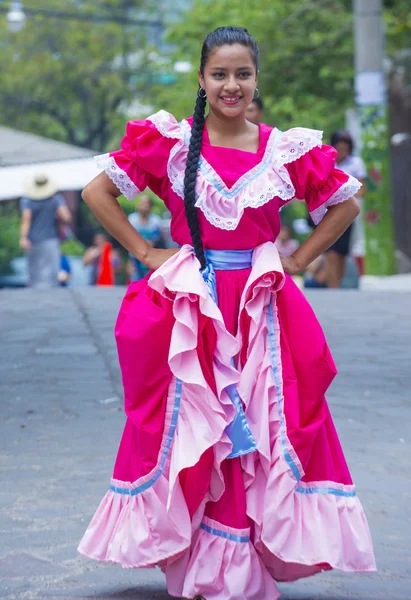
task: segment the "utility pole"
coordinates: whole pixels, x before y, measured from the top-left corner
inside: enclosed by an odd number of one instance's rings
[[[394,244],[392,214],[392,197],[389,172],[389,145],[386,86],[383,66],[384,56],[384,28],[382,16],[383,0],[353,0],[355,55],[355,81],[356,101],[361,127],[362,156],[367,167],[368,175],[363,213],[366,237],[366,273],[377,275],[388,275],[395,272]]]

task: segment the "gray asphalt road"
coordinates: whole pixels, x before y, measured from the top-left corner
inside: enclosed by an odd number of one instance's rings
[[[131,571],[112,565],[101,565],[79,557],[76,548],[83,531],[107,488],[124,420],[121,403],[121,387],[112,330],[123,289],[75,289],[49,293],[30,291],[0,291],[0,384],[1,388],[0,461],[1,472],[0,505],[0,598],[38,600],[84,598],[151,600],[168,599],[161,573],[156,570]],[[328,395],[329,402],[359,493],[368,516],[375,543],[379,572],[374,575],[348,575],[334,572],[280,587],[288,600],[411,599],[411,491],[410,487],[411,441],[411,293],[330,291],[310,293],[310,299],[325,329],[340,372]]]

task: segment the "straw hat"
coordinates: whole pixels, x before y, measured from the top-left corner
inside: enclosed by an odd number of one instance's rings
[[[58,187],[55,181],[45,174],[40,173],[27,177],[24,183],[23,190],[25,196],[33,200],[43,200],[51,197],[58,192]]]

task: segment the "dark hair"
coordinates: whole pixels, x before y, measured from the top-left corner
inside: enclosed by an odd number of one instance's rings
[[[352,154],[354,147],[354,143],[353,139],[351,135],[347,130],[342,130],[342,129],[334,132],[331,136],[331,145],[335,147],[339,142],[345,142],[349,147],[349,153]]]
[[[251,104],[255,104],[261,112],[262,111],[264,110],[264,104],[261,98],[259,97],[257,97],[252,100]]]
[[[206,261],[202,242],[197,209],[195,205],[195,188],[198,165],[201,149],[205,117],[206,98],[204,90],[199,87],[195,108],[184,180],[184,200],[186,216],[195,253],[203,269],[206,265]],[[200,64],[200,72],[203,73],[212,50],[220,46],[239,44],[250,49],[257,72],[259,64],[259,49],[255,40],[246,29],[228,26],[218,28],[208,35],[202,45]]]

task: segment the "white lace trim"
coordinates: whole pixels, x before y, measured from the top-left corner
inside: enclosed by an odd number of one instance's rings
[[[314,148],[322,145],[323,131],[299,127],[295,127],[283,132],[277,145],[275,154],[273,158],[273,167],[280,170],[285,165],[297,160]]]
[[[284,203],[295,197],[295,189],[285,165],[297,160],[314,148],[322,145],[322,131],[304,128],[293,128],[283,132],[273,128],[262,161],[238,179],[229,189],[219,175],[203,156],[200,157],[196,183],[196,205],[212,225],[224,230],[235,230],[246,208],[258,208],[278,196]],[[163,137],[172,138],[178,140],[171,150],[167,165],[167,173],[173,190],[179,197],[184,198],[184,178],[191,128],[186,120],[178,123],[174,116],[163,109],[148,118]],[[141,192],[124,171],[117,166],[113,157],[106,153],[96,157],[98,166],[104,170],[126,198],[132,200]],[[332,195],[327,202],[310,213],[314,223],[320,222],[329,206],[340,203],[352,197],[362,185],[351,175],[347,182]]]
[[[181,122],[180,137],[179,141],[175,144],[171,150],[167,166],[167,174],[172,186],[173,191],[184,200],[184,178],[186,163],[188,152],[188,146],[191,133],[191,128],[188,122],[185,120]]]
[[[156,113],[148,117],[147,120],[151,121],[163,137],[178,139],[182,139],[182,133],[181,124],[177,122],[174,116],[164,110],[161,110]]]
[[[225,230],[235,230],[246,208],[258,208],[277,196],[284,201],[294,198],[295,190],[285,165],[296,160],[322,143],[322,132],[303,128],[294,128],[283,133],[276,129],[271,132],[262,161],[242,176],[232,187],[228,188],[219,175],[203,156],[200,157],[196,183],[196,205],[212,225]],[[167,166],[167,173],[173,190],[179,197],[184,198],[184,177],[191,127],[185,119],[179,124],[173,116],[165,111],[160,111],[148,118],[163,136],[178,140],[171,150]]]
[[[130,201],[134,199],[141,192],[129,177],[126,172],[119,167],[112,156],[108,153],[100,155],[94,157],[98,167],[105,171],[110,178],[122,194]]]
[[[276,129],[271,132],[262,162],[243,175],[232,187],[228,188],[210,164],[202,156],[196,183],[196,206],[201,209],[207,220],[213,225],[221,229],[228,230],[236,229],[246,208],[259,208],[277,196],[284,201],[291,200],[295,195],[295,190],[285,165],[295,160],[315,147],[321,145],[322,132],[300,128],[296,128],[284,133]]]
[[[327,211],[328,207],[338,204],[354,196],[362,186],[362,185],[357,179],[350,175],[348,180],[323,204],[314,210],[310,212],[311,217],[314,223],[317,224],[322,220]]]

